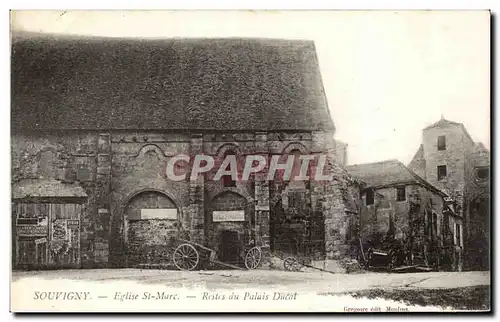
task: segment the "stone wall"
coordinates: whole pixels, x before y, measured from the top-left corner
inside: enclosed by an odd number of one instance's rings
[[[270,233],[271,209],[273,194],[264,176],[254,176],[251,181],[237,183],[235,187],[224,187],[222,183],[210,180],[210,174],[194,182],[186,181],[174,182],[165,177],[166,163],[175,155],[204,153],[217,157],[230,148],[242,155],[256,153],[267,155],[290,152],[296,148],[303,153],[323,153],[334,148],[335,144],[330,134],[321,132],[274,133],[256,132],[199,134],[193,133],[163,133],[148,131],[78,132],[15,134],[12,139],[12,173],[13,181],[22,179],[51,177],[65,181],[77,182],[87,191],[88,199],[83,208],[81,224],[81,267],[126,267],[128,247],[127,242],[127,231],[132,227],[140,240],[153,240],[157,230],[165,228],[161,221],[138,222],[128,225],[124,217],[126,207],[135,196],[145,191],[155,191],[168,197],[179,211],[178,227],[180,237],[215,246],[215,229],[207,227],[208,209],[216,196],[229,192],[239,195],[247,205],[246,210],[251,227],[243,227],[245,231],[252,231],[245,238],[245,242],[261,245],[268,252],[271,238]],[[317,218],[328,218],[327,225],[330,235],[341,233],[344,245],[346,232],[352,221],[337,199],[342,195],[334,183],[329,189],[323,183],[310,182],[310,208]],[[331,254],[342,248],[341,253],[345,253],[344,246],[340,247],[337,241],[335,250],[329,249]]]
[[[423,131],[423,141],[424,157],[426,161],[426,174],[425,178],[428,182],[444,191],[459,202],[460,206],[459,213],[462,214],[463,208],[463,200],[466,180],[469,173],[469,168],[466,163],[466,158],[475,144],[466,133],[461,126],[453,125],[431,128]],[[447,178],[444,180],[438,180],[437,173],[437,166],[446,164],[447,170]],[[438,136],[446,135],[446,150],[438,151],[437,146]]]
[[[466,189],[466,206],[467,208],[465,237],[466,259],[466,269],[473,270],[488,270],[490,265],[491,208],[491,197],[490,186],[491,182],[490,178],[481,179],[476,172],[480,169],[490,169],[490,157],[489,152],[482,148],[474,151],[469,155],[468,162],[468,166],[470,170]]]
[[[338,260],[348,258],[355,256],[360,234],[360,214],[362,207],[360,194],[362,187],[360,183],[353,180],[345,171],[342,166],[333,159],[330,162],[329,172],[333,174],[335,179],[333,182],[322,185],[322,191],[320,190],[317,195],[321,196],[321,209],[324,215],[325,229],[325,248],[327,260]]]
[[[110,256],[109,264],[115,267],[122,267],[126,265],[126,255],[129,250],[124,239],[126,235],[124,216],[125,209],[133,198],[144,191],[156,191],[168,197],[179,211],[179,225],[184,228],[189,227],[190,181],[175,182],[167,179],[165,175],[166,164],[172,157],[189,150],[190,144],[189,137],[185,135],[172,134],[168,135],[156,133],[140,133],[119,132],[111,134],[112,166],[112,174],[110,179],[111,191],[111,212],[110,236],[109,240]],[[190,231],[190,227],[185,230]]]
[[[396,194],[396,186],[386,187],[375,190],[375,201],[373,205],[366,206],[366,196],[363,195],[363,205],[360,221],[360,236],[367,247],[388,247],[385,240],[394,238],[400,241],[407,249],[411,249],[415,257],[415,263],[423,262],[425,255],[429,264],[444,269],[461,270],[462,266],[463,248],[456,240],[455,224],[462,222],[460,217],[452,214],[447,215],[443,214],[444,200],[442,196],[424,186],[415,185],[406,185],[406,201],[397,201]],[[442,264],[443,258],[451,259],[450,267]],[[451,246],[446,243],[447,234],[451,234]]]
[[[423,139],[426,168],[426,179],[431,183],[447,192],[455,202],[455,211],[463,220],[465,258],[463,262],[467,269],[490,266],[488,264],[474,264],[478,262],[487,263],[489,255],[482,249],[489,249],[489,241],[483,236],[489,236],[489,219],[490,215],[489,208],[489,181],[477,180],[476,171],[477,166],[489,166],[489,159],[487,151],[479,152],[476,145],[462,127],[458,125],[448,125],[424,130]],[[442,164],[447,166],[448,176],[447,180],[438,181],[436,166]],[[446,151],[437,151],[437,139],[438,135],[446,135]],[[476,202],[477,198],[481,201]]]
[[[80,220],[80,262],[82,267],[91,267],[94,262],[95,219],[98,211],[96,206],[98,197],[97,176],[97,155],[98,133],[77,132],[73,133],[16,134],[11,138],[12,183],[27,179],[53,179],[65,182],[78,182],[85,190],[88,196],[87,202],[83,205]]]

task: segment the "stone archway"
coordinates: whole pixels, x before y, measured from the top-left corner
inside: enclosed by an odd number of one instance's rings
[[[127,250],[126,255],[127,267],[134,267],[138,265],[166,264],[171,261],[174,241],[177,239],[182,228],[181,225],[179,208],[173,199],[163,192],[152,189],[138,192],[128,199],[125,204],[123,213],[124,229],[124,238]]]
[[[206,232],[208,247],[216,250],[218,254],[219,260],[236,265],[242,265],[242,256],[246,246],[251,244],[254,237],[252,233],[252,227],[255,227],[254,204],[242,195],[232,191],[225,191],[216,195],[211,201],[206,213]]]

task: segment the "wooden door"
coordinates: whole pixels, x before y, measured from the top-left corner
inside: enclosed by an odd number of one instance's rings
[[[220,245],[219,252],[218,256],[220,261],[223,262],[235,265],[239,265],[240,263],[241,240],[239,239],[239,235],[237,231],[231,230],[222,230],[220,233]]]

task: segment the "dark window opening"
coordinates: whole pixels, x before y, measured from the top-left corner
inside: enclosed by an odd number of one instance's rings
[[[403,185],[402,187],[398,187],[396,188],[397,192],[397,201],[405,201],[406,199],[406,189]]]
[[[425,224],[426,229],[425,230],[426,236],[432,236],[432,220],[431,213],[426,210],[425,212],[426,214],[426,226]]]
[[[490,176],[489,168],[480,168],[476,169],[476,175],[477,179],[482,180],[487,180]]]
[[[433,230],[432,232],[434,237],[437,237],[438,235],[438,218],[436,213],[433,213],[432,220],[432,226]]]
[[[234,180],[233,179],[231,175],[223,175],[222,178],[223,186],[226,187],[236,187],[236,181]],[[228,151],[224,154],[224,158],[225,158],[230,155],[236,156],[237,155],[233,152],[235,151]],[[229,164],[226,168],[225,170],[232,171],[233,171],[236,170],[231,168],[231,164]]]
[[[446,165],[440,165],[442,166],[437,166],[438,181],[443,180],[446,178],[447,174],[447,170]]]
[[[374,190],[372,189],[370,189],[366,191],[366,205],[373,205],[374,203]]]
[[[437,147],[438,145],[438,150],[446,150],[446,137],[444,136],[438,136]]]
[[[236,187],[236,181],[232,179],[232,176],[230,175],[225,175],[222,177],[223,181],[223,186],[226,187]]]
[[[289,153],[291,154],[287,156],[289,157],[293,157],[293,161],[290,178],[289,179],[290,181],[294,181],[297,176],[299,175],[300,167],[300,158],[299,160],[300,155],[300,151],[296,150],[294,150]]]
[[[457,246],[461,246],[462,242],[461,244],[461,235],[460,224],[456,224],[456,240]]]

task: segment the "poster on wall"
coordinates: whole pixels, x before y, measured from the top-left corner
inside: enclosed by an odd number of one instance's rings
[[[66,220],[57,220],[53,222],[52,231],[52,240],[66,240],[68,235],[67,228],[67,224]]]

